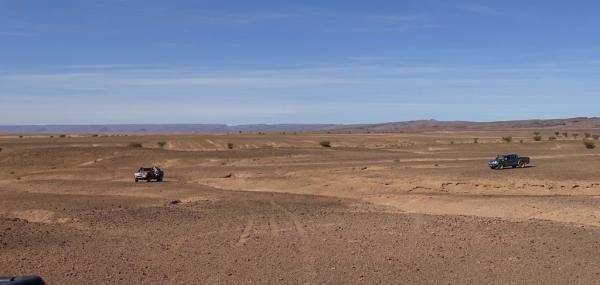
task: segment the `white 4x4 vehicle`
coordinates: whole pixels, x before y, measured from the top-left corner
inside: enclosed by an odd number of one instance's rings
[[[140,180],[145,180],[149,182],[155,179],[158,183],[163,181],[164,173],[161,169],[157,167],[148,168],[141,167],[138,171],[134,173],[134,178],[136,183]]]

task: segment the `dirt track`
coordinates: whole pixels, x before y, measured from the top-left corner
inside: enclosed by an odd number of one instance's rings
[[[40,274],[51,284],[115,283],[120,284],[267,283],[304,284],[343,283],[447,283],[456,284],[481,283],[505,284],[524,283],[595,283],[599,276],[600,222],[599,151],[584,149],[580,141],[567,140],[505,144],[496,141],[497,134],[432,134],[410,135],[216,135],[208,136],[174,135],[134,137],[0,138],[0,209],[0,274]],[[535,167],[491,172],[484,163],[496,153],[508,151],[531,155]],[[131,172],[141,165],[160,164],[168,174],[166,183],[132,183]],[[332,140],[333,149],[318,148],[318,140]],[[131,140],[145,143],[142,150],[126,147]],[[156,141],[168,141],[166,149],[155,148]],[[472,144],[472,135],[480,138],[480,144]],[[227,150],[226,142],[233,142],[234,150]]]

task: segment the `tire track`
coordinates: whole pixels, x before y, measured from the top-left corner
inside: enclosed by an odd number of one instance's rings
[[[282,231],[278,225],[273,215],[270,215],[269,218],[269,227],[273,236],[276,238],[279,238],[280,236],[280,232]]]
[[[318,284],[317,279],[316,263],[315,254],[311,247],[311,243],[310,238],[304,226],[305,226],[300,220],[297,215],[290,211],[285,207],[279,204],[273,200],[270,201],[274,208],[278,209],[284,212],[287,217],[291,220],[294,225],[295,230],[300,240],[300,249],[304,265],[299,269],[305,272],[304,277],[305,277],[304,284]]]
[[[249,216],[247,220],[246,224],[242,233],[239,238],[238,242],[237,242],[236,246],[241,246],[245,244],[249,239],[251,235],[254,224],[254,218],[251,216]]]

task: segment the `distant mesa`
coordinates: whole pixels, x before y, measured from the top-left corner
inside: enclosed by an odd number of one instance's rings
[[[406,132],[456,130],[474,130],[525,129],[530,128],[560,130],[595,129],[600,127],[600,117],[579,117],[577,118],[538,120],[521,120],[486,122],[454,121],[420,120],[371,124],[258,124],[236,125],[214,124],[118,124],[96,125],[8,125],[0,126],[0,132],[7,133],[46,133],[87,132],[95,133],[100,132],[195,132],[215,133],[236,132],[330,132],[334,133],[345,132]]]

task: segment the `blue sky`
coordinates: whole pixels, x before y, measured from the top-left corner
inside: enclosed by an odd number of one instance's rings
[[[597,116],[600,103],[600,1],[427,1],[256,1],[60,0],[48,1],[26,0],[0,0],[0,124],[209,123],[363,123],[426,119],[479,121],[586,116]]]

